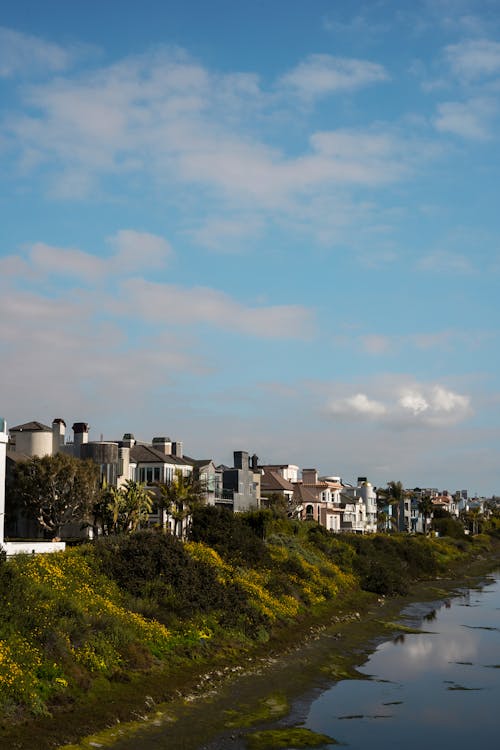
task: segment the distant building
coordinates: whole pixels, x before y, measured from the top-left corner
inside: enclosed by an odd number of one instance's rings
[[[232,500],[232,508],[234,512],[240,512],[258,509],[260,505],[260,475],[258,471],[257,460],[256,456],[253,457],[251,466],[248,452],[242,451],[235,451],[233,455],[234,457],[234,467],[221,466],[223,492],[228,500]]]

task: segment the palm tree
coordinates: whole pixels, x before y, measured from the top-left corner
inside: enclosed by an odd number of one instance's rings
[[[183,538],[185,535],[185,523],[191,514],[194,508],[202,504],[204,499],[204,489],[202,484],[192,473],[186,476],[178,469],[172,481],[166,484],[161,484],[157,485],[159,491],[158,504],[167,513],[167,527],[169,515],[174,519],[174,535]]]
[[[406,494],[402,483],[399,481],[390,480],[388,483],[385,493],[388,503],[396,510],[395,519],[395,523],[396,531],[401,531],[401,518],[404,518],[404,501]]]
[[[131,533],[137,530],[141,523],[146,522],[152,510],[153,498],[151,491],[147,490],[145,485],[132,480],[127,480],[123,486],[119,488],[103,483],[100,498],[94,506],[94,525],[100,527],[102,534],[107,535],[112,534]]]
[[[423,530],[425,535],[429,534],[428,533],[427,522],[432,513],[433,507],[431,496],[427,494],[428,495],[423,495],[418,503],[418,509],[423,518]]]

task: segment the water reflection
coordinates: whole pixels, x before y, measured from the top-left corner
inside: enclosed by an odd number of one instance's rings
[[[381,645],[359,672],[372,676],[370,680],[343,681],[323,693],[311,706],[306,725],[313,730],[324,733],[356,750],[400,747],[403,740],[406,750],[420,749],[424,746],[453,745],[454,750],[469,749],[472,744],[484,747],[497,747],[500,727],[498,708],[500,696],[500,576],[496,576],[486,588],[431,607],[426,615],[422,615],[422,607],[407,610],[405,616],[413,625],[417,625],[416,614],[420,612],[420,623],[431,624],[431,632],[412,634],[405,633]]]

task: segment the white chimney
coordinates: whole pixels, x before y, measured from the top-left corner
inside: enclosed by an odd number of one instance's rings
[[[57,454],[62,446],[64,446],[65,436],[66,424],[64,420],[60,418],[55,418],[52,423],[52,453],[53,455]]]

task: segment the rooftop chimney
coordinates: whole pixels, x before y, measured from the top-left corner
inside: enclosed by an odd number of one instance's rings
[[[248,452],[244,451],[236,451],[233,453],[234,459],[234,468],[240,469],[244,469],[249,470],[249,459]]]
[[[302,469],[302,480],[303,484],[314,485],[318,483],[318,476],[317,469]]]
[[[180,441],[174,441],[171,445],[171,453],[178,458],[183,458],[183,443]]]
[[[170,455],[174,454],[173,449],[173,444],[170,438],[162,436],[160,437],[154,437],[152,440],[152,447],[166,455]]]
[[[64,445],[65,434],[66,424],[64,420],[60,418],[55,418],[52,423],[52,451],[53,455],[57,454],[62,446]]]
[[[75,422],[72,427],[74,434],[74,454],[76,457],[80,457],[81,447],[84,444],[88,443],[88,439],[89,425],[83,422]]]
[[[120,443],[122,447],[130,448],[134,446],[136,441],[134,435],[131,433],[125,433],[123,436],[122,441],[120,441]]]

